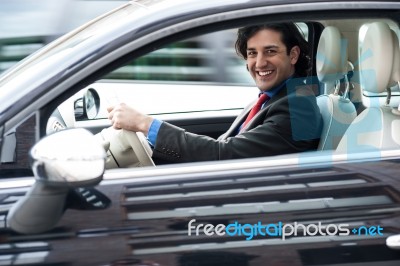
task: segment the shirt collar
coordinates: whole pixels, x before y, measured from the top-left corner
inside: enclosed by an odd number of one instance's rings
[[[263,93],[267,94],[269,97],[270,98],[271,98],[277,94],[286,84],[290,79],[292,79],[293,76],[290,76],[289,78],[285,80],[280,84],[268,91],[264,92],[260,92],[260,94]]]

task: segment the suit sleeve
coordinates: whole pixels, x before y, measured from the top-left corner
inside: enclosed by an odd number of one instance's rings
[[[216,140],[212,138],[187,132],[185,130],[165,122],[161,125],[154,150],[153,157],[155,157],[172,162],[188,162],[245,158],[277,155],[298,152],[315,149],[317,148],[320,129],[320,119],[318,107],[313,102],[313,100],[306,97],[297,97],[292,100],[286,98],[279,102],[277,102],[262,116],[258,117],[258,121],[253,121],[254,127],[236,136],[221,140]]]

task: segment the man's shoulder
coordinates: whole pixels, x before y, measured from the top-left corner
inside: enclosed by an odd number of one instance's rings
[[[310,84],[305,77],[298,77],[297,78],[293,78],[287,81],[286,86],[287,95],[290,96],[299,96],[316,97],[316,96],[318,92],[318,85],[316,84]]]

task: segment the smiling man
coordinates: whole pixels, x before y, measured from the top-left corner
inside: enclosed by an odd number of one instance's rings
[[[237,53],[246,60],[248,70],[260,92],[257,99],[247,107],[243,111],[236,119],[228,131],[217,139],[212,138],[187,132],[183,129],[140,113],[123,103],[109,108],[109,117],[114,128],[143,132],[148,138],[153,147],[153,158],[169,162],[187,162],[268,156],[307,151],[316,149],[318,145],[322,123],[320,114],[313,91],[304,82],[309,73],[310,65],[309,46],[294,23],[279,23],[245,27],[239,29],[236,44]]]

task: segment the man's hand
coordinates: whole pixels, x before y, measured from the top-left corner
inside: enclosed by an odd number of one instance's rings
[[[114,129],[125,129],[131,131],[138,132],[142,132],[146,136],[147,136],[150,126],[153,120],[153,118],[147,115],[141,113],[123,103],[121,103],[114,106],[106,108],[109,113],[108,118],[111,122]]]

